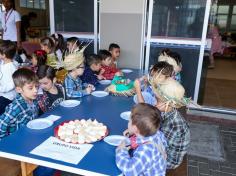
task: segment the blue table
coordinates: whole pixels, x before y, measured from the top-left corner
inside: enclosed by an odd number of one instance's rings
[[[120,113],[131,109],[134,104],[133,97],[116,97],[111,95],[102,98],[98,98],[90,95],[82,98],[82,103],[78,106],[74,108],[65,108],[60,106],[51,112],[45,113],[42,117],[52,114],[61,116],[62,118],[56,121],[53,126],[43,130],[31,130],[26,127],[22,128],[16,132],[0,141],[0,156],[7,158],[21,161],[38,165],[45,166],[73,173],[92,176],[95,175],[117,175],[121,174],[115,163],[115,147],[107,144],[103,140],[93,143],[94,145],[92,149],[88,153],[80,162],[78,165],[63,162],[31,154],[29,152],[42,143],[51,136],[54,136],[54,128],[64,121],[76,119],[90,119],[88,118],[96,119],[100,122],[104,123],[109,128],[109,135],[122,135],[122,133],[127,127],[127,121],[120,118]],[[142,75],[142,72],[137,70],[126,75],[128,78],[133,79]],[[101,90],[105,88],[105,86],[100,85],[96,88]]]

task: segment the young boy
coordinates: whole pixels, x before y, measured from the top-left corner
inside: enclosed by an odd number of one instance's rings
[[[21,68],[14,72],[13,77],[12,75],[13,79],[16,89],[15,87],[17,93],[18,93],[17,97],[13,100],[13,102],[6,107],[5,112],[0,117],[0,139],[1,139],[11,134],[20,128],[25,125],[31,120],[37,118],[38,114],[38,108],[37,104],[35,100],[37,98],[38,84],[38,80],[35,74],[32,70],[25,68]]]
[[[85,69],[83,75],[81,77],[83,83],[86,83],[94,85],[94,86],[98,84],[99,83],[98,80],[101,80],[106,78],[100,73],[102,60],[101,61],[101,57],[95,54],[91,54],[88,58],[86,62],[88,64],[85,67]]]
[[[152,175],[165,176],[166,170],[166,156],[165,149],[166,145],[166,140],[162,132],[159,131],[160,121],[160,112],[153,106],[144,103],[140,103],[133,108],[131,112],[131,117],[128,126],[128,130],[125,131],[129,133],[129,135],[133,135],[131,138],[131,147],[132,153],[130,156],[129,150],[126,146],[125,142],[121,143],[116,150],[116,163],[118,167],[122,172],[125,176],[146,175]]]
[[[68,73],[64,81],[65,91],[66,89],[66,94],[67,98],[75,98],[82,97],[91,93],[94,88],[94,86],[90,84],[86,84],[83,84],[81,78],[80,80],[80,76],[82,76],[84,72],[85,67],[84,64],[84,57],[82,52],[76,53],[76,52],[66,56],[64,62],[64,67],[68,72]],[[84,90],[85,85],[87,86]]]
[[[151,66],[150,74],[149,72],[148,78],[145,76],[139,79],[136,79],[134,83],[135,88],[136,92],[136,97],[135,95],[134,100],[137,102],[135,103],[140,103],[144,102],[155,106],[157,102],[156,97],[153,91],[152,90],[150,83],[154,85],[156,85],[161,82],[165,81],[166,79],[170,78],[173,72],[173,67],[169,64],[166,62],[159,62],[152,67]],[[144,83],[144,85],[141,84],[142,80]]]
[[[5,112],[5,107],[12,102],[16,95],[14,81],[13,83],[12,74],[17,70],[17,66],[13,63],[13,59],[15,55],[16,51],[16,47],[14,43],[10,41],[2,41],[2,42],[0,45],[0,115]]]
[[[106,50],[100,50],[98,54],[101,58],[102,60],[102,64],[100,73],[106,78],[104,79],[112,80],[116,74],[118,76],[122,74],[119,70],[111,66],[112,62],[112,56],[110,52]]]
[[[167,152],[167,169],[175,169],[181,164],[189,146],[190,140],[190,132],[189,127],[186,121],[178,111],[178,108],[188,105],[189,99],[184,98],[185,91],[181,84],[171,78],[164,81],[156,86],[153,86],[153,90],[155,93],[158,99],[156,107],[163,113],[162,117],[161,126],[161,130],[164,134],[167,139],[167,145],[168,143]]]
[[[59,84],[55,84],[56,80],[55,73],[57,72],[51,67],[46,65],[42,65],[38,67],[37,74],[39,81],[40,86],[43,90],[43,94],[40,94],[37,99],[38,99],[38,103],[41,111],[44,112],[45,112],[54,108],[60,104],[65,98],[65,92],[63,87]]]
[[[120,46],[118,44],[112,43],[109,45],[109,50],[112,56],[112,67],[115,67],[116,69],[117,65],[117,61],[120,55]]]

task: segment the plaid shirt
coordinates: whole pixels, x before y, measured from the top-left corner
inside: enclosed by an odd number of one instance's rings
[[[92,70],[91,69],[89,66],[85,66],[85,69],[83,75],[81,77],[82,82],[85,83],[95,85],[99,83],[98,80],[97,75],[96,77],[96,72]]]
[[[117,166],[122,172],[125,176],[135,176],[139,175],[152,176],[165,176],[166,170],[165,149],[166,145],[166,140],[163,133],[159,131],[155,134],[155,135],[147,137],[138,137],[136,138],[136,142],[138,145],[136,149],[134,150],[132,158],[130,155],[126,147],[122,149],[117,148],[116,153],[116,162]],[[162,151],[160,151],[160,146],[161,148]]]
[[[88,95],[88,93],[84,90],[83,89],[83,85],[81,80],[78,76],[77,79],[71,78],[73,77],[69,74],[67,74],[66,79],[65,77],[64,83],[66,94],[68,98],[74,98],[83,97],[84,95]]]
[[[0,139],[1,139],[6,136],[11,134],[23,126],[25,126],[29,121],[34,119],[37,118],[38,114],[38,107],[36,101],[34,101],[32,105],[28,104],[23,98],[21,95],[17,95],[17,96],[13,101],[13,102],[6,107],[5,112],[0,117]]]
[[[167,151],[167,168],[169,169],[173,169],[179,166],[181,163],[185,154],[186,154],[190,141],[190,132],[189,127],[186,121],[182,116],[177,110],[173,110],[164,114],[162,117],[161,130],[164,134],[167,139],[168,146]]]
[[[107,66],[103,65],[102,68],[103,69],[106,71],[102,74],[106,79],[111,80],[112,80],[114,76],[118,71],[119,73],[119,70],[113,67],[109,66]]]

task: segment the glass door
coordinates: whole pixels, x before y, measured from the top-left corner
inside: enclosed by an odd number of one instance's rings
[[[146,53],[145,60],[145,68],[147,71],[151,64],[152,65],[157,62],[158,57],[161,50],[165,48],[168,48],[173,51],[177,52],[181,55],[183,68],[182,73],[182,83],[186,90],[186,94],[197,102],[198,98],[199,88],[202,69],[204,50],[206,38],[206,34],[209,15],[210,7],[211,0],[167,0],[163,1],[159,0],[149,0],[148,16],[147,39]]]

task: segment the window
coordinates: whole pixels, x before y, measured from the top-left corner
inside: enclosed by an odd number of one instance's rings
[[[89,33],[93,33],[94,31],[94,0],[69,0],[71,1],[65,0],[54,0],[54,7],[55,25],[55,29],[56,31],[65,32],[76,32],[81,33],[79,32]]]
[[[45,0],[20,0],[20,7],[30,8],[39,9],[46,9],[45,4]]]
[[[232,15],[231,21],[231,25],[230,29],[232,30],[236,30],[236,14],[234,15]]]
[[[190,38],[201,38],[204,18],[206,1],[204,0],[169,0],[159,1],[155,0],[154,3],[153,13],[152,28],[152,36],[178,37],[185,38],[185,37]]]
[[[218,14],[228,14],[229,10],[229,6],[227,5],[221,5],[219,6],[218,7]]]

